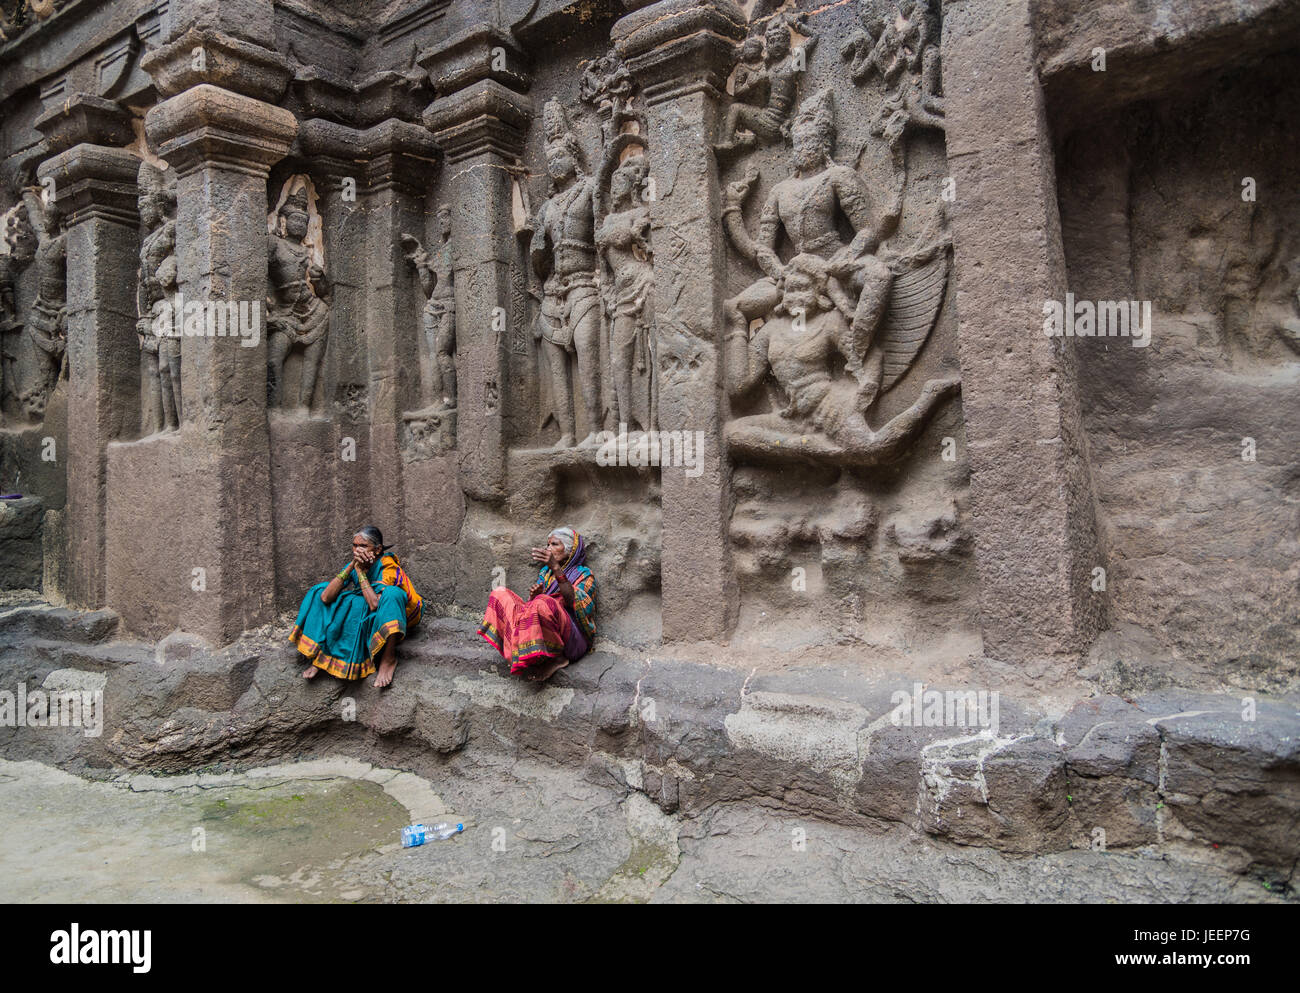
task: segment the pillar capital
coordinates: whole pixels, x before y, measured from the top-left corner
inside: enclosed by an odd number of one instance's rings
[[[530,67],[526,56],[513,37],[501,28],[487,23],[479,23],[420,53],[416,61],[428,74],[430,81],[439,95],[450,94],[485,80],[491,80],[509,89],[524,92],[531,84]]]
[[[746,15],[733,0],[662,0],[627,15],[615,23],[610,34],[616,51],[640,85],[647,103],[651,104],[699,90],[711,90],[716,96],[724,90],[735,46],[746,38],[748,27]]]
[[[109,221],[134,227],[138,222],[137,197],[137,174],[140,161],[126,149],[81,143],[45,161],[36,171],[40,180],[52,179],[56,205],[69,227],[92,218]]]
[[[146,133],[159,154],[176,168],[178,176],[185,176],[205,166],[265,177],[272,166],[286,155],[297,130],[297,121],[290,112],[255,99],[205,83],[183,91],[151,109],[145,117]]]
[[[401,72],[393,70],[383,70],[364,77],[354,84],[354,103],[358,123],[365,124],[381,123],[394,118],[402,121],[419,123],[421,108],[429,97],[428,83],[413,70]]]
[[[130,114],[115,101],[87,93],[77,93],[38,116],[33,126],[44,135],[46,154],[55,155],[82,143],[109,146],[123,146],[131,143],[134,137]]]
[[[446,154],[448,162],[455,162],[487,152],[512,160],[521,154],[532,113],[531,97],[508,88],[494,79],[480,79],[466,88],[437,99],[424,111],[424,122]]]
[[[428,187],[431,170],[437,167],[440,154],[437,142],[424,127],[391,117],[367,129],[358,129],[319,118],[302,122],[299,128],[297,146],[301,153],[312,160],[313,167],[330,176],[365,175],[367,189],[373,191],[394,184],[403,186],[407,192],[421,193]]]
[[[394,185],[402,187],[407,193],[421,193],[428,188],[433,170],[437,167],[441,154],[438,144],[432,135],[423,127],[396,119],[389,119],[363,132],[363,144],[368,162],[366,174],[368,190],[372,192]]]
[[[283,94],[293,71],[286,58],[273,50],[221,31],[195,26],[148,53],[140,61],[141,66],[152,78],[159,93],[167,98],[204,84],[215,86],[258,100],[276,102]]]

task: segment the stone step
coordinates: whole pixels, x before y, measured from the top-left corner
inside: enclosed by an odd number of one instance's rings
[[[900,709],[896,695],[920,690],[907,674],[835,672],[805,666],[761,674],[707,663],[598,650],[539,687],[509,676],[507,667],[467,622],[442,619],[429,624],[400,650],[396,681],[387,691],[324,677],[303,681],[301,658],[281,640],[250,637],[227,649],[166,652],[162,664],[133,664],[154,658],[155,646],[124,642],[50,652],[50,664],[104,672],[106,727],[102,737],[61,743],[89,764],[181,772],[212,763],[265,761],[322,748],[356,747],[428,775],[458,753],[487,757],[524,752],[644,794],[666,811],[692,815],[731,801],[756,801],[796,816],[865,827],[895,822],[932,837],[1019,854],[1086,848],[1149,850],[1211,860],[1291,886],[1300,844],[1300,697],[1253,698],[1170,690],[1127,701],[1115,696],[1084,697],[1052,716],[1036,708],[1034,688],[1005,686],[982,708],[977,698],[959,723],[927,701]],[[0,756],[38,759],[55,737],[17,736],[0,741]],[[0,655],[0,676],[17,678],[17,668]],[[66,761],[69,753],[55,750],[46,760]]]
[[[43,639],[84,644],[97,644],[109,641],[117,634],[119,627],[119,616],[111,610],[86,611],[54,606],[43,602],[0,608],[0,646],[33,640]]]

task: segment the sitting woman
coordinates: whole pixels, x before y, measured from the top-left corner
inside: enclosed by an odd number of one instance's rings
[[[558,670],[586,654],[595,635],[594,577],[586,564],[586,541],[570,526],[551,531],[545,548],[532,548],[531,558],[542,565],[537,582],[530,588],[528,601],[507,588],[492,590],[479,633],[511,663],[511,671],[534,681],[545,681]]]
[[[422,601],[395,555],[387,554],[379,528],[367,526],[352,537],[353,560],[329,582],[315,585],[306,594],[289,640],[313,663],[303,673],[303,678],[314,679],[319,669],[345,680],[361,680],[376,671],[375,658],[379,658],[378,674],[373,685],[381,689],[391,684],[396,664],[395,646],[422,617]]]

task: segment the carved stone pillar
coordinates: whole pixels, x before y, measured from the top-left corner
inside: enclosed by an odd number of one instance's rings
[[[533,103],[523,91],[529,83],[522,56],[511,36],[481,25],[424,54],[420,60],[441,95],[424,111],[424,121],[443,150],[448,177],[445,186],[447,200],[456,206],[452,214],[455,254],[455,300],[458,340],[458,391],[457,442],[463,491],[475,500],[496,501],[505,497],[507,431],[500,395],[508,373],[509,333],[494,331],[494,308],[510,313],[510,264],[516,248],[512,214],[512,168],[521,153]]]
[[[730,469],[724,449],[720,351],[725,260],[720,196],[712,147],[718,109],[734,44],[746,37],[746,16],[732,0],[663,0],[618,20],[611,33],[616,49],[645,94],[651,169],[657,196],[650,203],[654,265],[656,338],[659,360],[659,430],[703,432],[702,474],[691,478],[682,467],[662,466],[662,611],[664,640],[725,639],[734,625],[738,604],[727,534],[731,512]]]
[[[224,5],[183,0],[172,12],[172,38],[142,61],[167,99],[150,110],[145,121],[149,141],[177,172],[177,257],[179,289],[186,301],[255,303],[263,319],[254,347],[239,337],[185,337],[182,344],[183,424],[177,435],[123,453],[123,476],[171,471],[168,492],[184,502],[155,517],[150,538],[169,547],[166,557],[158,556],[156,577],[150,555],[138,553],[133,564],[124,553],[116,581],[110,560],[110,588],[120,590],[114,601],[132,626],[146,631],[174,625],[221,643],[273,619],[275,581],[269,446],[266,406],[267,180],[270,167],[287,153],[298,126],[292,114],[263,100],[278,98],[289,73],[283,59],[258,43],[271,24],[271,4],[265,0],[246,0]],[[136,528],[143,515],[132,499],[147,505],[151,498],[123,478],[114,499],[122,503],[121,519]]]
[[[134,328],[135,286],[127,274],[133,274],[138,260],[138,219],[136,203],[137,159],[124,149],[82,142],[44,161],[37,173],[44,184],[52,180],[57,206],[66,223],[67,281],[68,435],[64,458],[67,472],[65,592],[70,605],[87,608],[103,607],[106,595],[106,527],[107,445],[137,432],[140,353]],[[92,128],[85,136],[97,137]]]
[[[402,451],[403,414],[420,406],[419,338],[423,296],[412,292],[412,276],[401,241],[403,232],[425,237],[425,197],[435,177],[436,146],[426,129],[392,118],[366,132],[368,158],[365,181],[367,215],[366,256],[368,260],[366,318],[370,378],[371,464],[384,470],[371,473],[373,509],[380,518],[391,520],[404,543],[414,537],[404,533],[406,514]]]
[[[1099,561],[1093,494],[1078,404],[1072,351],[1064,339],[1046,337],[1042,331],[1044,301],[1063,301],[1067,287],[1058,213],[1053,154],[1035,62],[1029,0],[955,0],[944,8],[943,58],[949,168],[955,181],[953,220],[963,406],[968,440],[985,654],[997,658],[1022,662],[1072,654],[1084,648],[1101,623],[1105,595],[1091,591],[1091,571]]]

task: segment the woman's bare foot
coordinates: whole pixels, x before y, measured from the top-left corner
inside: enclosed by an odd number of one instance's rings
[[[526,673],[525,678],[531,681],[543,682],[550,678],[555,672],[569,664],[569,660],[565,658],[560,658],[539,666],[532,670]]]
[[[314,679],[320,670],[313,665],[303,671],[302,678],[307,679]]]
[[[385,688],[391,684],[395,670],[396,664],[395,659],[384,659],[380,664],[373,685],[376,688]]]

